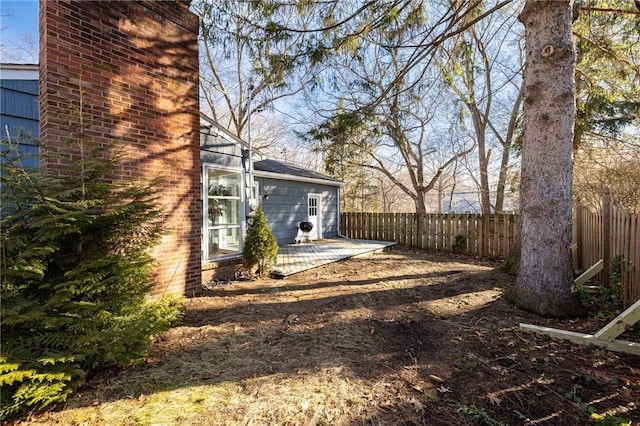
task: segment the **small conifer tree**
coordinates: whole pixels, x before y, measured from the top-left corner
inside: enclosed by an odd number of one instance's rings
[[[248,229],[243,252],[244,267],[251,272],[256,265],[258,266],[257,272],[261,275],[270,271],[277,259],[278,247],[276,240],[268,224],[261,206],[258,206],[253,218],[253,222]]]
[[[179,319],[180,313],[175,299],[151,303],[147,299],[154,262],[148,250],[158,243],[163,233],[163,213],[157,202],[155,183],[111,183],[109,173],[118,158],[117,150],[77,139],[81,158],[58,177],[20,167],[20,157],[11,141],[2,146],[2,186],[0,234],[1,252],[1,326],[2,344],[0,356],[0,419],[5,419],[64,400],[92,369],[112,365],[123,366],[144,356],[152,336],[165,330]]]

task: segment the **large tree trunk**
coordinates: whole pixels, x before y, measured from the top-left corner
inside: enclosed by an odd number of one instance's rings
[[[521,186],[521,250],[520,269],[513,296],[516,303],[523,308],[545,315],[557,317],[570,317],[581,314],[581,306],[572,291],[573,274],[570,249],[572,224],[571,220],[572,146],[575,115],[575,92],[574,75],[576,58],[571,33],[572,11],[572,0],[528,0],[519,18],[525,27],[526,49],[523,150],[522,155]]]

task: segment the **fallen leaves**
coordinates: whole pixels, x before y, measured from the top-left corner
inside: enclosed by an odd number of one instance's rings
[[[502,400],[492,393],[491,393],[487,395],[489,402],[494,405],[498,405],[499,406],[501,404]]]
[[[437,388],[437,391],[441,393],[450,393],[451,391],[451,389],[449,387],[441,386]]]
[[[423,414],[425,410],[425,406],[422,402],[415,398],[410,398],[409,403],[417,414]]]

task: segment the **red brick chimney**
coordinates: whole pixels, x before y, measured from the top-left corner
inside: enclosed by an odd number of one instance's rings
[[[106,144],[114,140],[124,141],[127,154],[116,171],[114,179],[161,178],[162,203],[169,216],[166,225],[170,232],[154,252],[158,265],[154,277],[153,296],[171,293],[190,294],[201,286],[201,248],[202,210],[199,161],[198,18],[188,10],[188,1],[102,1],[48,0],[40,2],[40,90],[41,102],[40,135],[46,146],[68,156],[78,155],[65,143],[69,137],[68,121],[79,120],[70,105],[78,108],[81,104],[85,126],[84,136]],[[43,162],[42,167],[54,172],[61,165]]]

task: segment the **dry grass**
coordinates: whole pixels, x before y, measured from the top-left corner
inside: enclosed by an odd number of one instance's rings
[[[332,264],[279,281],[267,279],[216,289],[207,296],[186,301],[184,322],[156,340],[146,363],[120,371],[98,373],[63,407],[31,417],[22,423],[37,425],[324,425],[481,424],[490,420],[510,425],[550,417],[536,424],[581,424],[590,414],[564,395],[579,377],[594,377],[593,369],[579,368],[599,362],[599,389],[590,389],[583,380],[576,389],[590,398],[618,393],[603,405],[593,405],[601,413],[612,407],[628,418],[640,417],[633,405],[640,394],[640,372],[629,368],[632,359],[554,342],[520,333],[516,324],[525,317],[530,322],[543,322],[510,306],[500,299],[501,287],[511,278],[493,271],[491,265],[424,254],[397,252]],[[541,374],[551,382],[540,381]]]

